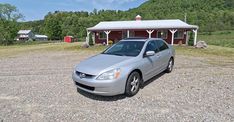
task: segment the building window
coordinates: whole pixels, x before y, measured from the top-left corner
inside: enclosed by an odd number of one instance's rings
[[[133,31],[129,31],[129,37],[135,37],[135,32]]]
[[[99,32],[99,39],[106,39],[107,37],[105,32]]]
[[[158,38],[167,39],[168,31],[166,30],[162,30],[164,31],[159,31],[157,32],[157,36]]]
[[[183,39],[184,37],[184,31],[180,30],[178,32],[177,30],[175,34],[174,35],[174,39]]]
[[[122,31],[122,36],[123,40],[125,38],[127,38],[127,31]]]
[[[128,31],[122,31],[122,37],[123,39],[128,37],[127,36]],[[135,31],[133,31],[129,30],[129,37],[135,37]]]

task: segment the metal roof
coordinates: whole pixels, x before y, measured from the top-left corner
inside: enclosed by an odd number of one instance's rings
[[[31,32],[31,30],[20,30],[19,29],[18,34],[27,34]]]
[[[48,36],[44,35],[35,35],[36,38],[48,38]]]
[[[88,28],[86,29],[90,31],[101,30],[117,30],[134,29],[198,29],[198,26],[194,25],[190,25],[178,19],[173,19],[175,20],[151,20],[129,21],[109,21],[101,22],[95,26],[90,28]]]

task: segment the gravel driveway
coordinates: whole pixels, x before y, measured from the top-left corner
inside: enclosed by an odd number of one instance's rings
[[[88,54],[84,52],[68,52],[39,51],[35,52],[30,52],[6,58],[0,58],[0,122],[17,121],[21,122],[34,121],[105,121],[203,121],[207,122],[212,121],[222,122],[227,121],[234,121],[234,68],[233,64],[223,66],[208,64],[204,58],[200,58],[177,55],[176,59],[175,68],[173,72],[169,74],[161,74],[146,83],[144,88],[140,90],[136,96],[129,98],[122,95],[111,97],[103,97],[97,96],[80,91],[77,91],[71,78],[72,71],[75,64],[93,54]]]

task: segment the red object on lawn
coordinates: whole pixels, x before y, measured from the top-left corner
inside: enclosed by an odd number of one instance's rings
[[[71,36],[65,36],[64,38],[64,42],[70,43],[73,42],[73,37]]]

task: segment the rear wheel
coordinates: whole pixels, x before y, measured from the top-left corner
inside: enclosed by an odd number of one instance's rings
[[[125,91],[125,94],[130,97],[133,96],[138,93],[140,86],[141,81],[141,77],[139,73],[135,71],[133,72],[129,75],[129,76],[127,80]]]
[[[164,71],[167,73],[169,73],[173,70],[174,62],[173,58],[171,58],[168,63],[167,69]]]

